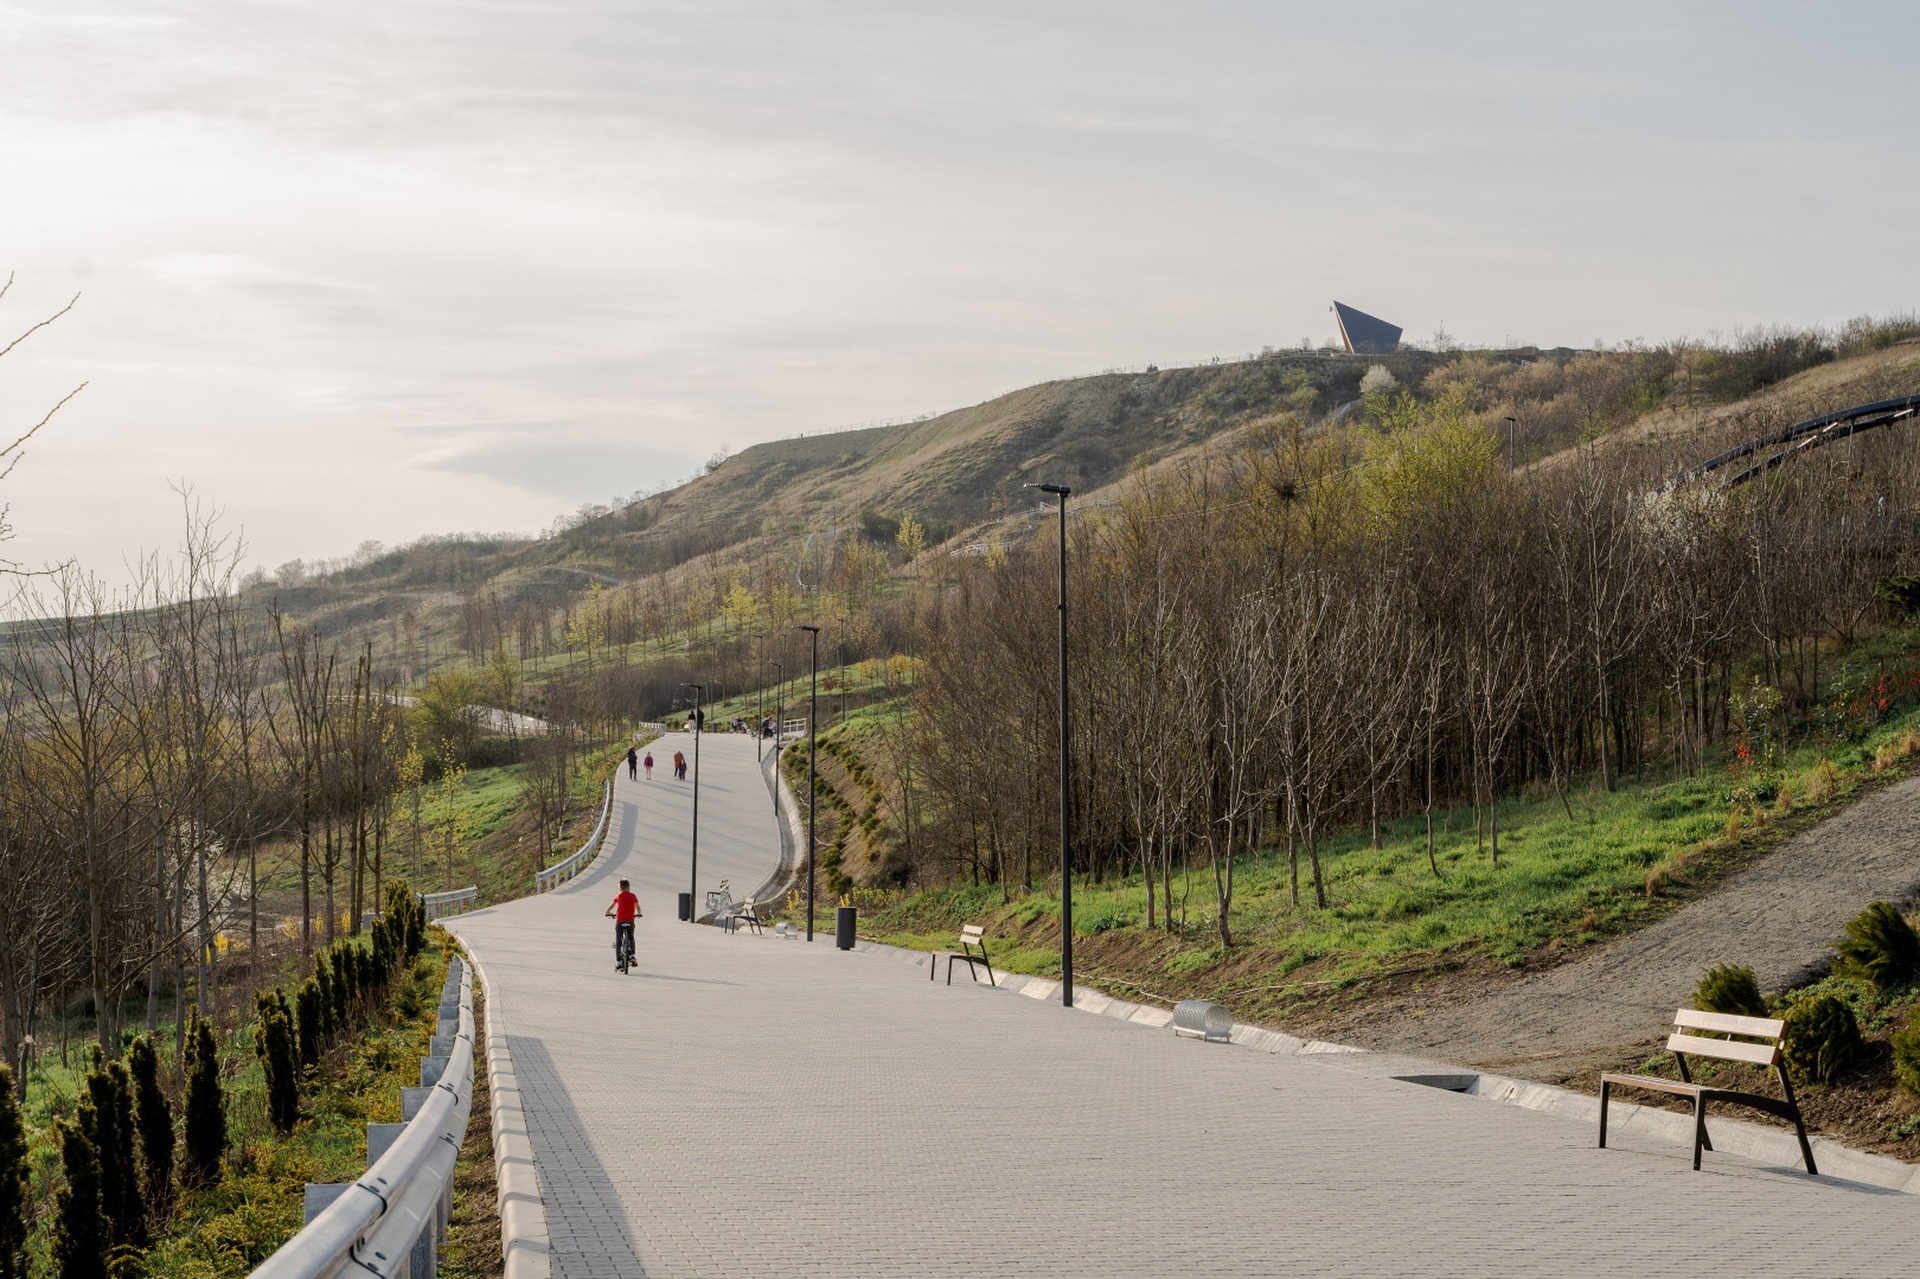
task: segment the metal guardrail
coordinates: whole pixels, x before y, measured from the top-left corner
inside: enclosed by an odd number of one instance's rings
[[[333,1192],[332,1201],[311,1216],[304,1228],[251,1273],[253,1279],[327,1279],[342,1274],[429,1279],[437,1273],[438,1250],[449,1220],[454,1166],[468,1126],[474,1078],[474,1023],[471,970],[458,958],[442,993],[440,1028],[434,1047],[447,1046],[446,1055],[427,1058],[422,1065],[424,1101],[362,1178],[345,1186],[308,1186],[309,1205]],[[376,1130],[387,1126],[369,1125],[370,1147]]]
[[[590,863],[599,849],[608,825],[614,784],[609,780],[605,785],[605,796],[599,821],[586,842],[580,849],[560,863],[536,872],[536,893],[551,891],[576,875]]]
[[[429,922],[452,915],[462,913],[467,909],[477,906],[478,888],[476,884],[462,888],[427,894],[415,894],[425,910],[425,919]]]

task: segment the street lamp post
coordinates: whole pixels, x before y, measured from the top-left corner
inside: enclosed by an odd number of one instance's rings
[[[1057,496],[1059,516],[1058,585],[1059,645],[1060,860],[1062,1004],[1070,1009],[1073,1005],[1072,942],[1072,887],[1069,723],[1068,650],[1066,575],[1066,501],[1071,492],[1070,486],[1049,484],[1030,484],[1023,486]]]
[[[807,846],[807,939],[810,943],[814,936],[816,879],[815,856],[815,784],[818,732],[817,709],[817,641],[821,629],[818,625],[802,624],[797,628],[810,633],[812,668],[810,688],[809,739],[809,780]]]
[[[694,743],[691,852],[690,857],[690,901],[696,904],[690,909],[690,915],[696,920],[698,899],[697,880],[699,770],[700,741],[703,727],[702,696],[705,690],[701,683],[681,684],[695,691]]]
[[[1507,416],[1505,420],[1509,428],[1509,469],[1511,473],[1515,468],[1515,440],[1516,420],[1515,416]]]
[[[779,672],[780,692],[774,718],[775,726],[775,768],[776,778],[774,790],[773,810],[777,820],[779,812],[778,799],[778,776],[781,765],[780,760],[782,752],[782,725],[781,718],[784,708],[784,664],[779,662],[769,663]]]
[[[765,668],[764,647],[764,635],[755,635],[758,652],[757,689],[756,699],[757,711],[753,729],[756,742],[756,762],[761,761],[763,753],[762,730],[764,719],[764,672]]]

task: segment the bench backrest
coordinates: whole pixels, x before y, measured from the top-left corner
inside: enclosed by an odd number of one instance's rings
[[[961,934],[963,944],[969,943],[984,944],[984,926],[968,924],[963,926]]]
[[[1778,1065],[1781,1053],[1780,1040],[1785,1028],[1783,1020],[1682,1009],[1676,1013],[1673,1024],[1680,1029],[1668,1038],[1667,1047],[1670,1052],[1769,1066]],[[1711,1038],[1685,1033],[1690,1029],[1744,1037],[1731,1039]]]

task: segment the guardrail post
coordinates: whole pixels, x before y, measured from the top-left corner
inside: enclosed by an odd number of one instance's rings
[[[355,1183],[306,1183],[304,1190],[304,1209],[303,1224],[309,1223]]]

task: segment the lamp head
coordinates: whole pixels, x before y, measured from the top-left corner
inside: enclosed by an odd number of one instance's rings
[[[817,635],[821,631],[821,627],[817,625],[805,624],[799,624],[797,628]]]
[[[1061,496],[1070,495],[1072,490],[1069,486],[1045,483],[1029,483],[1022,487]]]

